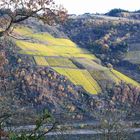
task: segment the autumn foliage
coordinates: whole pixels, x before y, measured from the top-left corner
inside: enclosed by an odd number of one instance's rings
[[[33,17],[43,21],[44,23],[48,24],[52,24],[56,22],[63,21],[66,19],[67,13],[65,9],[61,6],[56,5],[53,0],[1,0],[0,5],[0,26],[1,30],[0,35],[1,36],[9,34],[9,32],[11,32],[14,25],[31,17]]]

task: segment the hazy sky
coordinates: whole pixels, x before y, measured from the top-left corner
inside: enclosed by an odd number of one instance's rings
[[[87,12],[92,13],[96,13],[96,12],[100,13],[104,13],[109,11],[110,10],[114,8],[119,8],[132,11],[136,10],[140,10],[140,0],[55,0],[58,4],[62,4],[69,12],[69,14],[82,14]]]

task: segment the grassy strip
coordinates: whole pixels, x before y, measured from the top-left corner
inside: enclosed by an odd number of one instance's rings
[[[45,57],[38,56],[34,56],[34,59],[37,65],[44,66],[49,66],[48,62],[46,61]]]
[[[140,86],[140,84],[132,79],[121,73],[113,69],[110,71],[117,77],[118,77],[119,80],[121,81],[121,80],[127,83],[131,84],[135,86]]]
[[[55,67],[64,67],[73,68],[77,68],[72,62],[72,61],[67,58],[63,58],[59,57],[58,58],[52,57],[47,57],[46,59],[50,66]]]
[[[92,94],[96,94],[99,93],[100,89],[99,86],[95,80],[93,79],[92,78],[90,74],[88,74],[87,70],[72,69],[64,68],[65,69],[61,68],[54,68],[54,70],[55,70],[59,73],[63,75],[68,77],[75,85],[79,85],[83,87],[86,91]]]

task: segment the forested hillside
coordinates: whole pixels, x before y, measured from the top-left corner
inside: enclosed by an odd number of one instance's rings
[[[23,9],[17,8],[10,10],[5,7],[0,10],[0,21],[5,21],[0,23],[0,139],[6,133],[5,137],[12,135],[12,140],[16,140],[13,135],[17,134],[17,137],[22,137],[22,129],[24,137],[28,137],[33,125],[38,124],[33,131],[38,138],[40,132],[46,132],[43,136],[53,130],[50,136],[55,136],[62,135],[60,130],[63,129],[64,134],[72,133],[77,136],[80,133],[91,134],[95,135],[99,133],[101,138],[103,133],[109,140],[112,138],[122,139],[119,137],[128,138],[130,134],[127,132],[139,131],[140,125],[139,121],[140,113],[140,36],[140,28],[139,11],[131,12],[120,9],[114,9],[105,14],[91,14],[87,13],[82,15],[67,15],[61,5],[59,10],[44,8],[49,2],[46,0],[45,5],[43,0],[37,0],[33,7],[33,1],[29,0],[29,3],[20,3]],[[52,118],[55,123],[51,125],[51,120],[48,121],[46,126],[38,119],[38,115],[43,121],[46,119],[41,116],[44,112],[48,112],[45,117]],[[9,128],[17,126],[17,130],[12,133],[5,127]],[[52,6],[54,1],[49,1]],[[17,7],[20,1],[16,1]],[[36,13],[43,9],[42,13]],[[54,131],[53,125],[57,126]],[[41,9],[36,10],[40,5]],[[42,130],[38,129],[43,126]],[[15,1],[11,2],[15,5]],[[25,133],[25,129],[29,130]],[[34,136],[31,132],[31,137]],[[37,140],[35,137],[33,140]]]
[[[135,19],[130,17],[119,17],[113,16],[112,18],[109,13],[105,15],[97,15],[91,14],[87,15],[71,16],[70,18],[61,28],[70,38],[80,46],[87,49],[100,59],[106,67],[110,63],[113,67],[125,74],[138,81],[140,81],[139,72],[139,48],[140,44],[139,36],[140,22],[139,18]],[[111,11],[109,12],[111,13],[119,13],[122,11],[120,10],[115,9]],[[136,16],[139,15],[135,12],[131,13],[132,12],[128,12],[129,16],[130,15],[132,14]]]
[[[5,68],[9,75],[7,75],[7,81],[8,83],[14,80],[14,84],[16,93],[10,96],[14,100],[14,104],[18,104],[26,109],[27,113],[31,108],[37,110],[32,114],[32,112],[29,116],[35,114],[36,111],[40,111],[46,108],[55,115],[56,114],[69,112],[79,112],[81,116],[77,115],[73,118],[86,118],[90,117],[90,114],[88,108],[97,107],[100,101],[100,100],[91,96],[92,95],[97,95],[107,90],[112,88],[114,84],[118,84],[118,85],[122,82],[129,84],[133,86],[139,87],[139,83],[135,81],[116,70],[110,65],[106,66],[101,65],[101,60],[85,48],[81,48],[73,42],[61,31],[61,35],[56,27],[54,30],[53,27],[46,27],[42,24],[37,23],[33,26],[27,22],[19,25],[15,28],[12,34],[15,38],[8,39],[3,45],[7,46],[3,50],[9,62]],[[10,98],[5,101],[3,97],[3,102],[9,102]],[[53,36],[55,30],[58,32]],[[71,118],[72,116],[66,116],[65,117]],[[87,113],[82,114],[83,111]],[[9,90],[9,87],[6,88]],[[6,97],[10,95],[6,95]],[[11,108],[7,109],[10,110]]]

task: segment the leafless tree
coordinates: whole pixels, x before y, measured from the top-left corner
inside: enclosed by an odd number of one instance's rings
[[[8,35],[11,32],[14,25],[31,17],[34,17],[42,21],[47,24],[52,24],[56,22],[63,21],[66,19],[67,13],[65,9],[61,6],[56,5],[54,2],[54,0],[1,0],[0,3],[0,26],[1,30],[0,33],[0,37],[4,35]]]
[[[129,139],[127,138],[131,136],[129,132],[130,131],[131,123],[129,124],[128,122],[126,125],[125,119],[127,116],[127,111],[126,111],[115,109],[114,110],[108,107],[109,108],[105,108],[101,110],[98,110],[95,114],[94,112],[95,116],[99,122],[99,125],[97,129],[97,130],[102,134],[98,136],[102,139],[100,140],[124,140]]]
[[[135,112],[135,108],[139,103],[138,99],[139,95],[139,90],[135,87],[131,85],[121,82],[120,85],[114,85],[112,89],[108,89],[107,92],[101,94],[99,97],[102,101],[102,106],[94,111],[94,117],[98,120],[99,124],[97,128],[101,133],[101,135],[98,135],[104,140],[125,140],[131,137],[132,135],[132,129],[133,124],[129,119],[133,117],[133,112]]]

